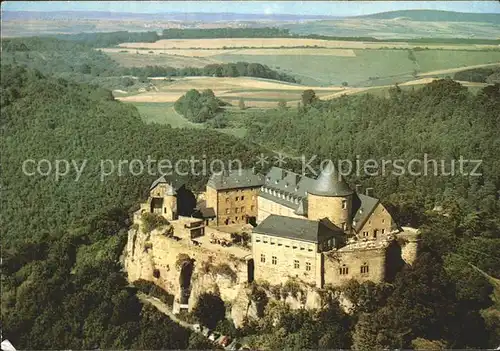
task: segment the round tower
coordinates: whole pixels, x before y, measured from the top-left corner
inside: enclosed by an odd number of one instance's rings
[[[353,192],[337,170],[335,168],[332,162],[329,162],[316,180],[314,185],[309,191],[307,196],[308,204],[308,218],[314,220],[318,220],[326,217],[337,226],[347,232],[351,232],[351,219]]]
[[[163,216],[168,220],[173,220],[177,219],[177,200],[176,195],[177,195],[175,190],[170,184],[167,190],[164,195],[163,202]]]

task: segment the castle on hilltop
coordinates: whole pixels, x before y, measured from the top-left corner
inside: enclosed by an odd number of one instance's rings
[[[383,204],[371,194],[373,189],[368,188],[363,195],[358,188],[352,189],[330,163],[316,179],[304,176],[274,166],[267,174],[261,175],[252,170],[231,171],[212,175],[206,186],[206,191],[193,209],[190,224],[183,227],[196,232],[191,238],[205,234],[201,227],[218,229],[244,227],[251,228],[251,251],[245,258],[248,262],[248,280],[264,280],[275,283],[284,283],[292,277],[319,289],[326,285],[337,286],[350,279],[378,282],[390,280],[405,263],[410,264],[415,260],[418,250],[419,234],[416,229],[399,227]],[[184,183],[161,177],[152,184],[148,202],[142,206],[142,211],[156,213],[173,222],[179,219],[179,208],[183,206],[184,212],[195,203],[187,194]],[[186,198],[191,202],[185,206]]]

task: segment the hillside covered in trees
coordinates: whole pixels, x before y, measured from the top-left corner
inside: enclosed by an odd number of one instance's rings
[[[500,277],[500,262],[497,254],[500,249],[500,166],[497,151],[500,147],[498,132],[500,128],[500,93],[498,85],[488,86],[476,95],[471,94],[466,88],[451,80],[440,80],[414,91],[404,91],[396,87],[391,90],[390,99],[370,95],[348,96],[328,101],[312,100],[297,110],[276,109],[253,115],[247,120],[248,139],[292,155],[305,155],[307,161],[316,154],[315,167],[324,159],[356,161],[357,154],[362,162],[371,159],[379,162],[379,173],[381,160],[424,160],[424,153],[429,160],[437,160],[438,175],[434,175],[433,163],[430,161],[427,175],[392,173],[390,165],[385,175],[356,174],[356,168],[348,178],[352,183],[374,188],[377,196],[389,207],[399,224],[420,227],[423,233],[424,252],[415,265],[398,276],[387,300],[374,302],[375,308],[359,314],[352,340],[354,346],[359,349],[410,348],[418,338],[438,340],[440,347],[456,348],[471,347],[493,347],[500,342],[498,311],[500,307],[491,300],[492,287],[488,281],[474,266],[494,277]],[[464,166],[465,174],[459,172],[458,160],[462,157],[466,160],[483,160],[476,176],[467,175],[473,168],[471,163]],[[456,160],[455,174],[450,176],[452,160]],[[475,326],[466,333],[459,325]],[[414,171],[424,171],[422,165]],[[440,168],[444,159],[445,169]]]
[[[44,76],[36,71],[17,66],[2,65],[0,127],[4,136],[0,141],[2,153],[2,303],[2,334],[19,349],[164,349],[207,348],[191,338],[191,332],[175,324],[152,307],[142,305],[136,297],[134,288],[128,285],[118,260],[126,241],[130,212],[143,197],[151,182],[156,176],[145,173],[135,177],[127,166],[120,175],[117,170],[103,180],[100,175],[101,160],[147,160],[148,155],[154,160],[168,159],[174,162],[179,159],[206,154],[208,159],[240,159],[248,164],[261,149],[229,136],[205,130],[172,129],[166,126],[142,124],[136,108],[114,100],[110,91]],[[74,160],[81,168],[85,159],[86,165],[80,175],[73,169],[56,181],[54,174],[26,176],[22,171],[23,161],[47,159],[54,168],[55,160]],[[203,177],[187,179],[191,189],[201,188],[207,179]],[[45,173],[49,166],[42,163],[42,169]]]

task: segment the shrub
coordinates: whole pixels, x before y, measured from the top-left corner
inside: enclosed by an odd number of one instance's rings
[[[237,281],[237,275],[234,271],[229,265],[225,263],[218,264],[220,265],[210,267],[210,270],[212,273],[224,276],[229,277],[233,283]]]
[[[132,284],[141,292],[150,296],[156,297],[169,306],[173,306],[174,296],[158,286],[152,282],[143,279],[139,279]]]
[[[163,217],[159,215],[154,213],[150,213],[146,212],[141,215],[141,217],[143,225],[143,230],[145,233],[149,233],[156,228],[170,224],[168,220]]]
[[[282,295],[286,296],[290,295],[295,298],[297,298],[299,292],[301,292],[298,282],[294,281],[296,280],[289,279],[284,285],[282,289]]]

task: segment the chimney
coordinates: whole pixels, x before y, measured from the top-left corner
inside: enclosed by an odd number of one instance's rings
[[[373,189],[371,186],[370,188],[366,188],[365,195],[367,196],[371,196],[369,197],[373,196]]]
[[[355,191],[358,195],[359,194],[362,192],[361,185],[362,184],[356,184],[355,187]]]

